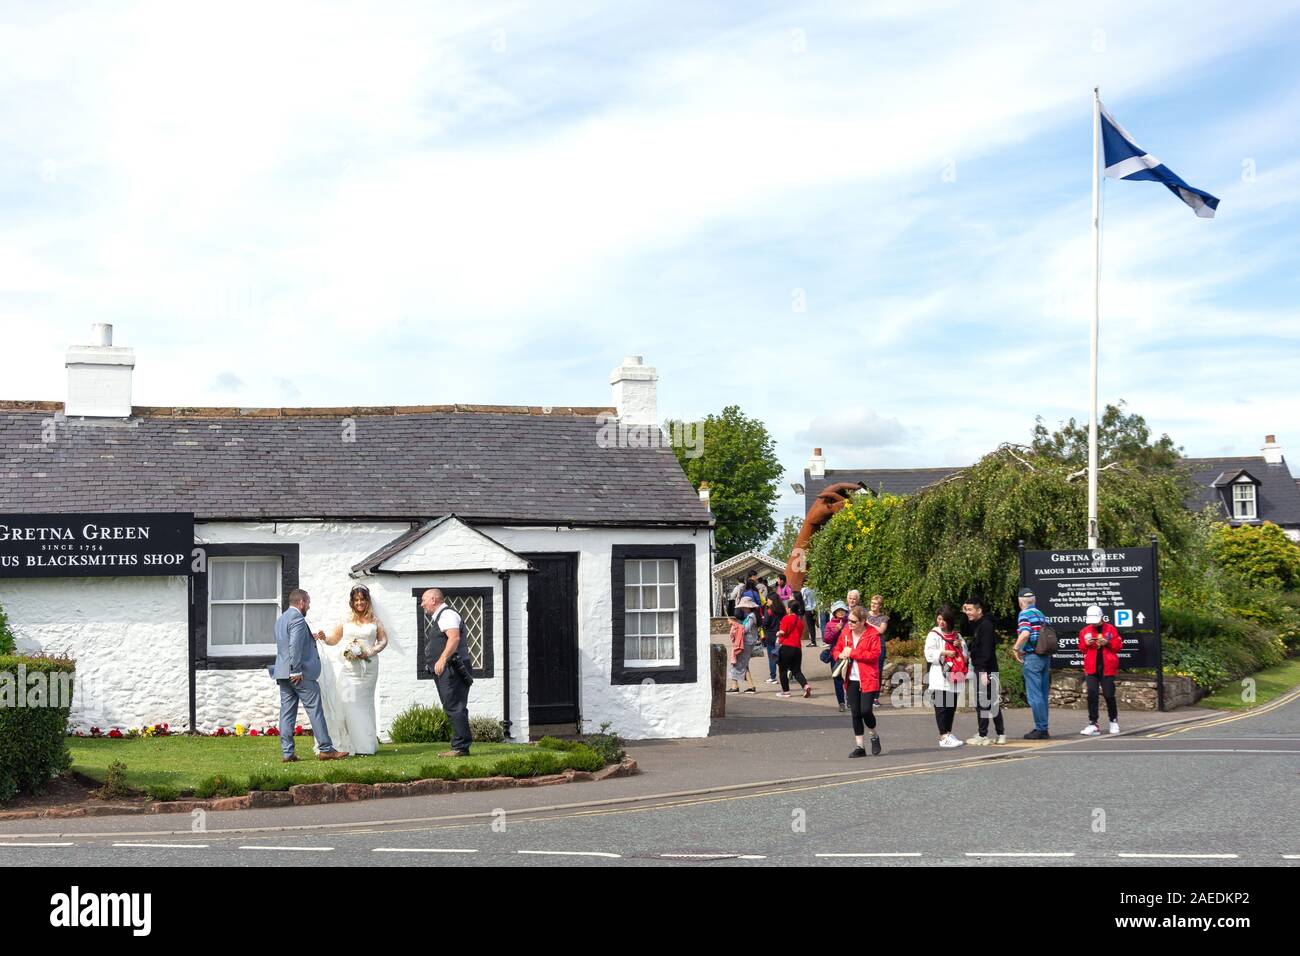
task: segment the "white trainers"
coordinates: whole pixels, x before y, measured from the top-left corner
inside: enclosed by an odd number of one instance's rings
[[[953,748],[963,746],[963,742],[950,733],[940,740],[939,746],[943,748]]]
[[[1117,721],[1111,721],[1109,725],[1109,734],[1116,735],[1120,733],[1120,727]]]
[[[1100,734],[1100,730],[1096,724],[1089,724],[1081,731],[1081,735],[1088,736],[1095,736]]]
[[[1008,742],[1005,734],[999,734],[994,741],[993,740],[994,745],[1004,745]]]
[[[965,743],[972,746],[985,746],[990,745],[991,742],[987,736],[978,736],[978,735],[966,740]]]

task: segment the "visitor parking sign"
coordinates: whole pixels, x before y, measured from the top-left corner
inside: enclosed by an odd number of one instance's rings
[[[1082,666],[1083,656],[1077,645],[1077,634],[1086,624],[1086,609],[1093,604],[1101,608],[1104,620],[1110,622],[1120,633],[1125,645],[1119,656],[1121,668],[1158,667],[1160,662],[1157,554],[1155,546],[1142,548],[1041,551],[1021,550],[1021,581],[1035,592],[1036,604],[1057,630],[1061,644],[1053,657],[1053,666]]]

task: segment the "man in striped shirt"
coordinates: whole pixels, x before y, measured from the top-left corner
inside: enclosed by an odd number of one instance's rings
[[[1034,719],[1034,729],[1024,735],[1024,739],[1035,740],[1048,739],[1048,698],[1050,686],[1050,655],[1041,655],[1036,652],[1038,638],[1042,628],[1048,622],[1045,616],[1036,606],[1035,592],[1028,588],[1022,588],[1018,594],[1020,610],[1017,625],[1017,638],[1012,652],[1022,665],[1026,696]]]

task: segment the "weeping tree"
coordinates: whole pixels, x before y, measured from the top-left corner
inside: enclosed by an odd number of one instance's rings
[[[969,595],[981,595],[995,618],[1005,621],[1012,617],[1019,579],[1018,542],[1032,549],[1078,548],[1084,545],[1087,492],[1086,475],[1070,462],[1020,446],[1003,446],[970,467],[907,498],[861,493],[815,535],[809,561],[812,586],[821,594],[842,594],[851,588],[884,595],[900,630],[925,630],[941,603],[959,604]],[[1109,547],[1144,546],[1154,534],[1162,550],[1162,574],[1176,579],[1192,573],[1180,563],[1194,534],[1193,518],[1183,507],[1187,491],[1178,472],[1164,468],[1146,468],[1117,462],[1099,475],[1101,543]]]

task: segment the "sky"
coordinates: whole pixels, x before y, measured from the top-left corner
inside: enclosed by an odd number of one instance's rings
[[[1101,402],[1122,400],[1194,455],[1255,454],[1269,432],[1300,462],[1300,123],[1300,4],[1104,3],[584,3],[554,3],[0,3],[0,399],[62,399],[66,347],[89,342],[91,322],[114,323],[115,343],[136,349],[134,400],[139,405],[608,404],[610,370],[634,353],[658,369],[660,416],[692,420],[734,403],[769,425],[786,472],[778,517],[803,511],[792,490],[814,445],[835,468],[964,465],[1005,441],[1028,442],[1035,419],[1087,418],[1091,270],[1091,88],[1132,135],[1188,182],[1221,198],[1218,218],[1202,221],[1158,184],[1105,181],[1102,194]]]

